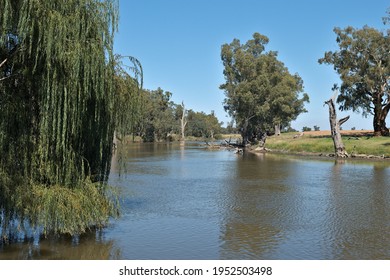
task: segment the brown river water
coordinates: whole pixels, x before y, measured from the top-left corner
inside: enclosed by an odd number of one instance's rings
[[[43,239],[35,238],[0,247],[0,259],[217,259],[390,259],[390,162],[338,161],[270,154],[251,154],[237,155],[233,151],[221,150],[212,151],[203,148],[196,143],[188,143],[184,148],[176,144],[132,144],[127,147],[122,167],[114,160],[109,184],[118,187],[121,193],[122,213],[119,219],[111,221],[107,228],[97,232],[71,238],[61,237]]]

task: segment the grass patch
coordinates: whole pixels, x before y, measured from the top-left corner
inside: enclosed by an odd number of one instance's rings
[[[295,133],[284,133],[279,136],[272,136],[267,139],[266,147],[275,150],[284,152],[297,153],[307,152],[314,153],[334,153],[333,141],[331,136],[323,136],[321,137],[308,135],[304,135],[300,137],[294,138]],[[358,137],[350,136],[343,136],[343,142],[349,154],[363,154],[390,157],[390,137],[372,137],[362,136]]]

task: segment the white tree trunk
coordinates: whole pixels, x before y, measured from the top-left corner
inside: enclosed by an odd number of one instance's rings
[[[329,118],[331,130],[331,133],[334,145],[335,155],[337,157],[348,157],[348,153],[346,152],[345,147],[343,143],[341,135],[340,130],[341,125],[346,122],[349,118],[349,116],[346,117],[337,121],[337,116],[334,102],[334,98],[332,98],[324,103],[329,106]]]
[[[281,133],[281,128],[280,124],[276,124],[275,127],[275,136],[279,136]]]
[[[182,102],[183,112],[182,111],[181,124],[181,137],[180,141],[184,142],[185,140],[185,128],[187,124],[186,113],[184,102]]]

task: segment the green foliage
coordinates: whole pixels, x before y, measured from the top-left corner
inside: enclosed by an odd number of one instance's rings
[[[3,14],[0,20],[0,151],[0,203],[2,235],[8,234],[11,224],[18,220],[22,225],[26,222],[45,232],[76,234],[94,226],[102,226],[110,216],[116,216],[118,205],[105,184],[110,168],[113,146],[114,130],[121,135],[132,128],[135,121],[139,116],[137,92],[142,83],[142,70],[139,63],[134,58],[130,58],[135,79],[129,76],[122,67],[120,59],[113,54],[113,37],[117,28],[118,0],[11,0],[0,0],[0,9]]]
[[[302,129],[303,132],[310,131],[312,130],[310,127],[304,126]]]
[[[115,105],[116,110],[115,117],[116,137],[121,139],[136,130],[136,125],[142,117],[143,111],[141,106],[142,98],[143,70],[140,62],[135,58],[128,56],[125,57],[116,55],[115,60],[115,73],[114,80],[116,96]],[[128,74],[128,69],[133,73],[135,77],[133,77]],[[134,65],[128,66],[127,61],[128,60]]]
[[[374,115],[373,127],[376,135],[389,135],[385,120],[390,109],[389,91],[390,87],[390,44],[389,29],[386,33],[364,25],[363,29],[356,29],[352,27],[348,27],[344,29],[337,28],[333,29],[337,36],[336,40],[339,47],[339,51],[325,53],[324,57],[319,60],[319,63],[332,64],[334,68],[340,76],[342,83],[340,89],[341,94],[337,98],[341,110],[352,110],[357,112],[361,112],[363,116]]]
[[[180,134],[181,130],[181,121],[183,110],[183,104],[175,104],[171,99],[172,93],[159,88],[155,90],[142,90],[139,95],[139,105],[142,109],[139,116],[136,119],[135,124],[132,130],[127,132],[141,137],[144,142],[171,141],[175,139],[175,135]],[[186,111],[186,118],[187,124],[185,130],[187,136],[210,138],[214,138],[216,133],[220,133],[222,123],[220,123],[214,113],[208,114],[185,109]]]
[[[7,49],[11,36],[16,42],[17,54],[11,58],[6,68],[12,69],[10,73],[5,73],[6,78],[1,87],[2,95],[7,97],[3,104],[7,109],[2,119],[1,130],[10,135],[8,126],[10,122],[24,130],[13,133],[14,138],[2,140],[2,146],[11,144],[19,147],[26,143],[31,146],[27,154],[31,161],[28,175],[39,182],[43,181],[47,184],[57,184],[71,185],[83,179],[85,175],[91,175],[103,180],[110,166],[112,138],[114,127],[114,115],[112,111],[115,105],[115,93],[113,89],[114,62],[112,53],[113,33],[116,27],[117,15],[115,8],[115,1],[59,1],[12,1],[13,8],[20,7],[15,19],[16,25],[4,26],[7,22],[7,16],[1,21],[2,49]],[[14,95],[20,98],[15,100]],[[21,110],[25,113],[20,116]]]
[[[103,227],[108,221],[108,217],[116,217],[118,214],[115,196],[109,199],[110,195],[107,188],[99,184],[95,184],[87,180],[79,186],[73,189],[57,185],[48,187],[44,185],[33,185],[29,197],[24,196],[22,205],[24,213],[29,213],[29,217],[33,222],[32,226],[41,226],[44,234],[52,233],[56,234],[61,233],[67,233],[72,235],[79,234],[84,232],[92,227]]]
[[[234,39],[232,43],[223,45],[221,51],[221,57],[224,67],[224,74],[226,82],[219,87],[224,90],[226,97],[224,103],[225,109],[235,120],[245,142],[255,135],[262,134],[266,131],[273,129],[275,125],[287,126],[292,120],[296,119],[299,114],[306,111],[304,108],[304,102],[308,102],[309,99],[307,94],[303,94],[303,98],[299,98],[299,94],[303,91],[303,83],[298,74],[291,75],[282,62],[277,59],[277,53],[273,51],[264,52],[265,46],[268,42],[268,38],[258,33],[254,33],[253,39],[242,45],[239,40]]]
[[[14,178],[8,177],[7,173],[1,173],[0,189],[1,199],[0,207],[3,209],[3,214],[0,220],[2,226],[0,230],[2,240],[6,241],[15,234],[10,227],[13,223],[17,223],[19,232],[24,230],[25,221],[30,227],[39,229],[44,235],[51,234],[71,234],[71,235],[83,233],[90,229],[104,227],[108,221],[108,217],[117,217],[118,213],[119,205],[115,191],[104,184],[94,183],[87,179],[80,183],[72,189],[59,185],[22,185],[24,180],[19,179],[17,186]]]
[[[291,132],[296,132],[298,131],[290,126],[287,126],[289,127],[284,128],[282,132],[288,133]]]
[[[220,133],[221,129],[221,124],[218,120],[212,111],[210,115],[203,112],[195,112],[190,110],[188,114],[188,123],[187,134],[192,136],[199,137],[215,139],[215,134]]]
[[[172,102],[170,100],[172,93],[159,88],[155,90],[143,90],[140,94],[140,106],[142,109],[140,117],[137,120],[136,126],[134,127],[133,134],[141,136],[144,142],[150,142],[168,140],[171,133],[178,132],[179,121],[176,116],[176,105]]]

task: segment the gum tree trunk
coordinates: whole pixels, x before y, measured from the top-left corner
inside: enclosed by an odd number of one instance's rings
[[[280,124],[276,124],[275,127],[275,136],[279,136],[281,133],[281,125]]]
[[[267,138],[267,132],[260,132],[259,137],[259,147],[263,149],[264,150],[265,150],[265,146]]]
[[[183,110],[181,118],[181,135],[180,144],[183,145],[184,145],[185,141],[185,128],[187,124],[187,116],[185,108],[184,102],[182,102],[182,106]]]
[[[381,104],[375,107],[375,112],[373,121],[374,133],[375,136],[388,136],[390,135],[389,130],[386,126],[386,119],[388,112],[390,108],[390,104],[386,105],[383,109]]]
[[[346,152],[345,147],[343,143],[341,135],[340,130],[341,125],[346,122],[349,118],[349,116],[348,116],[337,121],[337,116],[334,101],[334,99],[332,98],[324,103],[329,106],[329,118],[331,130],[332,139],[334,144],[335,156],[343,158],[348,157],[348,153]]]

